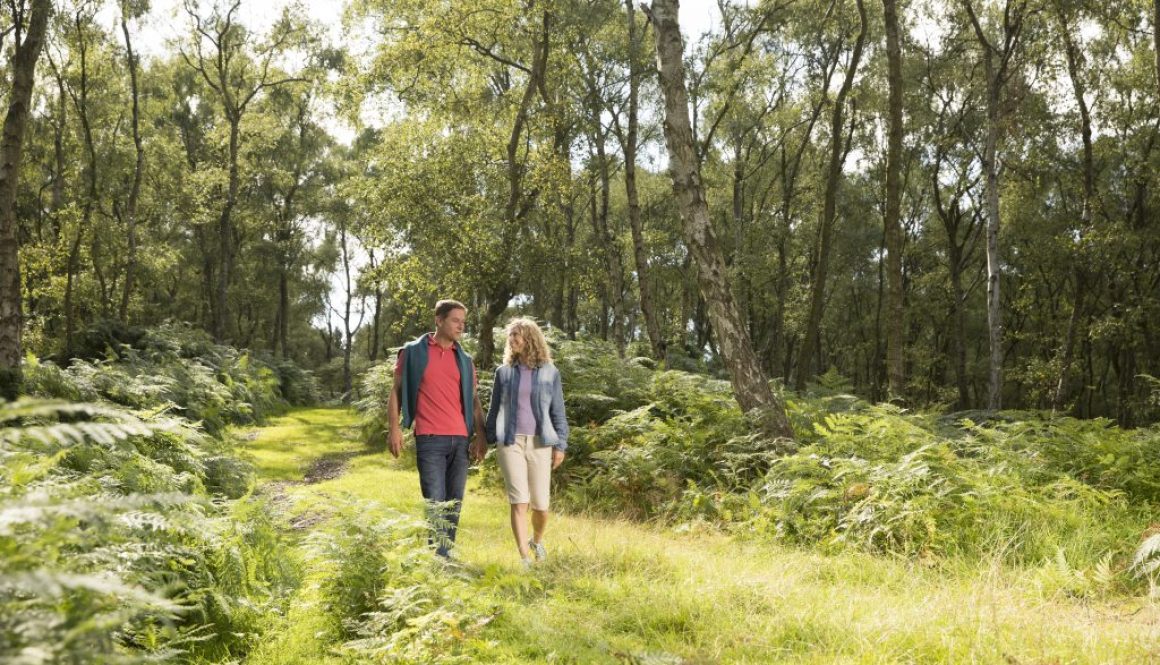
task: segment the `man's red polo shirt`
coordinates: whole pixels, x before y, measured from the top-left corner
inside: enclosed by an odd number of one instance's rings
[[[460,386],[460,376],[456,353],[457,343],[445,349],[436,342],[434,334],[428,333],[427,340],[428,362],[420,382],[413,428],[415,435],[442,435],[467,436]],[[400,382],[405,356],[400,350],[395,369],[395,380]],[[477,386],[477,378],[473,370],[473,384]],[[466,407],[473,408],[473,404]]]

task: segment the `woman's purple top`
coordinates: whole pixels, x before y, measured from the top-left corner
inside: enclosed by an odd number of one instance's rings
[[[531,399],[532,385],[532,369],[520,363],[518,370],[520,374],[517,401],[517,409],[515,434],[535,435],[537,431],[535,416],[532,409]]]

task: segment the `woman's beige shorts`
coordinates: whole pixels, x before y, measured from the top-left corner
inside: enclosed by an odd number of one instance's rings
[[[550,483],[553,447],[543,445],[540,436],[516,434],[514,444],[505,445],[501,442],[497,444],[497,461],[505,481],[509,504],[530,503],[533,510],[544,511],[549,510]]]

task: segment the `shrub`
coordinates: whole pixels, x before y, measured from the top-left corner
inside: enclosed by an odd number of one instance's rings
[[[725,382],[682,372],[656,372],[643,396],[651,401],[642,406],[613,416],[601,425],[575,429],[569,449],[570,464],[557,476],[559,488],[573,507],[645,518],[671,515],[686,509],[679,501],[688,487],[708,487],[720,490],[747,486],[776,456],[776,445],[752,433],[752,426],[736,405]]]
[[[386,450],[388,429],[387,407],[390,394],[394,386],[394,359],[374,365],[364,373],[361,385],[361,398],[354,403],[360,414],[361,438],[372,449],[378,451]]]
[[[339,512],[332,529],[314,534],[311,548],[329,572],[321,587],[322,599],[330,614],[340,620],[344,651],[361,662],[384,663],[432,663],[471,662],[465,653],[465,639],[480,630],[494,611],[479,604],[467,581],[453,573],[433,555],[427,544],[428,525],[423,521],[373,504],[346,502]]]
[[[846,548],[910,556],[1000,556],[1012,562],[1035,562],[1055,557],[1060,547],[1075,566],[1093,566],[1109,554],[1126,563],[1158,495],[1159,471],[1146,461],[1158,457],[1160,441],[1155,430],[1120,430],[1105,421],[1087,421],[1014,413],[989,416],[985,423],[907,412],[889,405],[871,406],[846,393],[842,377],[825,374],[809,396],[784,395],[800,448],[791,454],[762,436],[737,408],[727,383],[684,372],[642,370],[649,379],[643,391],[613,391],[612,395],[632,394],[632,407],[574,429],[568,462],[553,482],[566,507],[644,519],[707,520],[738,531],[828,550]],[[616,366],[610,352],[601,359],[583,361],[594,367]]]
[[[320,400],[321,391],[314,373],[304,369],[292,361],[285,359],[266,359],[265,362],[272,367],[278,377],[280,394],[285,401],[294,406],[308,406],[318,404]]]
[[[964,555],[974,557],[996,552],[1013,561],[1035,561],[1054,556],[1059,547],[1088,564],[1110,551],[1122,554],[1133,533],[1138,533],[1147,512],[1131,504],[1120,489],[1091,484],[1052,461],[1039,436],[1025,436],[1037,428],[985,427],[966,421],[956,430],[946,431],[932,417],[907,415],[892,407],[876,407],[857,413],[832,415],[817,425],[818,439],[795,454],[776,460],[759,489],[760,506],[749,526],[787,541],[831,548],[850,546],[869,551],[913,555]],[[1053,428],[1075,426],[1085,430],[1087,425],[1055,423]]]
[[[219,659],[248,651],[297,581],[297,572],[285,542],[269,520],[267,507],[252,499],[233,502],[213,501],[206,488],[217,483],[205,461],[221,454],[220,444],[181,419],[135,414],[116,406],[28,400],[0,405],[0,618],[0,630],[12,638],[0,641],[0,661],[40,653],[51,662],[119,662],[169,658],[183,652],[190,658]]]
[[[549,334],[549,341],[553,349],[554,362],[559,367],[564,388],[567,414],[571,424],[578,426],[607,421],[615,412],[634,409],[647,402],[647,392],[652,372],[649,367],[653,362],[645,358],[619,359],[611,343],[595,341],[572,341],[560,338],[558,334]]]
[[[290,404],[311,404],[317,398],[317,386],[311,374],[287,361],[267,361],[230,347],[214,344],[204,333],[185,326],[168,325],[141,333],[134,346],[107,347],[106,357],[97,359],[74,359],[68,368],[62,369],[47,361],[28,360],[26,372],[26,388],[32,395],[86,402],[105,400],[134,409],[171,409],[191,420],[201,423],[209,434],[220,434],[229,424],[250,424],[282,411]]]

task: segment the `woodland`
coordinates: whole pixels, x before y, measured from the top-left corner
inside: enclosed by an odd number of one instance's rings
[[[257,0],[4,0],[0,23],[0,661],[13,663],[620,662],[1146,662],[1160,650],[1160,144],[1160,0],[767,0],[700,2],[609,0],[348,0],[329,9]],[[498,472],[490,459],[474,472],[465,533],[478,547],[449,573],[426,550],[413,457],[388,461],[384,431],[396,349],[432,328],[434,303],[461,300],[485,405],[509,318],[528,315],[543,325],[562,373],[573,439],[552,498],[576,538],[547,568],[521,576],[502,554]],[[969,605],[987,587],[989,633],[929,599]],[[886,599],[878,618],[851,602],[844,616],[821,603],[862,594]],[[693,11],[716,19],[702,35],[682,28]],[[624,531],[621,550],[597,537]]]

